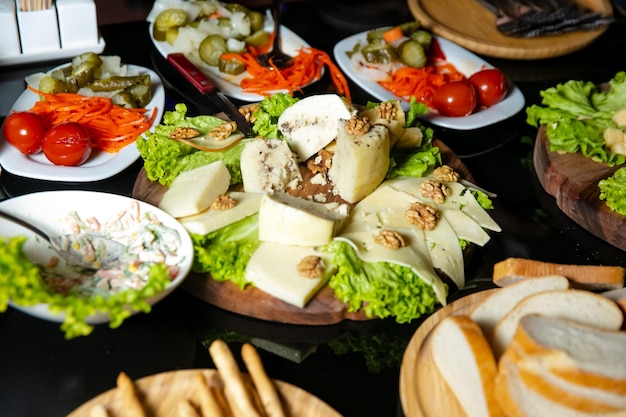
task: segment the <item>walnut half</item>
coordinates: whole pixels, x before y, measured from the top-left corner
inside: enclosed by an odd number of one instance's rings
[[[223,195],[218,195],[209,208],[216,210],[227,210],[235,207],[237,203],[232,197],[228,195],[222,194]]]
[[[171,131],[169,137],[172,139],[187,139],[195,137],[200,135],[199,131],[193,128],[187,127],[177,127]]]
[[[297,267],[298,273],[302,276],[309,278],[320,278],[323,276],[324,268],[325,268],[323,260],[319,256],[311,255],[304,258],[298,263]]]
[[[359,136],[363,135],[369,131],[371,127],[371,124],[368,118],[354,115],[350,119],[346,121],[345,125],[345,129],[347,133],[352,135]]]
[[[405,213],[405,217],[410,223],[419,227],[426,230],[433,230],[436,226],[439,216],[439,212],[434,208],[415,201]]]
[[[440,204],[444,202],[446,197],[450,195],[451,191],[449,187],[439,181],[425,180],[420,186],[420,192],[423,197],[431,199],[435,202]]]
[[[226,122],[216,126],[207,133],[216,140],[225,140],[235,131],[237,127],[235,121],[229,121],[231,122]]]
[[[438,181],[454,182],[458,182],[460,178],[459,174],[451,167],[447,165],[442,165],[434,170],[433,173],[434,178]]]
[[[374,241],[379,244],[391,249],[398,249],[405,246],[405,241],[401,234],[396,231],[386,229],[382,229],[376,237],[375,235]]]
[[[379,118],[384,119],[388,121],[395,120],[397,113],[397,109],[395,105],[391,102],[381,102],[376,109],[377,114]]]

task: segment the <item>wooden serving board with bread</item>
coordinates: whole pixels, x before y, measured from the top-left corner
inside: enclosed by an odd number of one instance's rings
[[[192,273],[182,284],[182,288],[200,299],[225,310],[259,319],[291,324],[314,325],[336,324],[345,320],[361,321],[370,320],[362,311],[350,312],[347,304],[339,301],[328,286],[324,287],[302,308],[289,304],[253,287],[249,286],[242,290],[230,282],[219,282],[212,279],[209,275]],[[157,206],[167,188],[159,183],[148,179],[142,169],[136,180],[132,193],[133,197]],[[312,174],[306,167],[301,166],[303,180],[303,187],[289,191],[302,197],[316,195],[320,193],[327,195],[329,201],[336,201],[338,197],[329,192],[327,186],[311,183]],[[464,179],[468,181],[473,181],[472,175],[464,164],[451,149],[439,140],[435,140],[433,145],[439,147],[442,157],[442,162],[451,167]]]
[[[533,160],[538,179],[545,191],[556,199],[556,203],[562,212],[582,227],[596,236],[622,250],[626,250],[626,217],[612,211],[599,197],[600,191],[598,187],[598,182],[612,175],[618,167],[612,167],[592,160],[578,153],[559,153],[550,151],[550,144],[545,132],[545,127],[541,126],[535,143]]]
[[[495,265],[493,282],[500,287],[466,296],[437,311],[418,328],[407,346],[402,362],[399,387],[403,413],[408,417],[431,417],[443,415],[454,417],[470,417],[621,416],[626,415],[626,337],[623,301],[626,297],[624,289],[624,270],[618,267],[590,266],[560,265],[511,257]],[[605,292],[594,292],[589,289],[612,289]],[[589,273],[596,275],[593,280],[588,278]]]

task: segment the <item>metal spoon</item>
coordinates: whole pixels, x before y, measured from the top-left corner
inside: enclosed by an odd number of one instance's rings
[[[273,0],[272,5],[273,11],[272,9],[274,24],[274,37],[272,50],[268,53],[257,56],[257,61],[262,65],[268,67],[272,65],[279,69],[287,68],[293,64],[293,58],[281,51],[281,47],[280,24],[284,1],[285,0]]]
[[[55,236],[51,236],[35,226],[11,214],[0,210],[0,216],[30,230],[49,242],[52,248],[65,260],[70,264],[93,270],[98,269],[109,269],[119,264],[121,255],[125,252],[125,246],[118,242],[96,234],[86,232],[82,233]],[[80,248],[90,248],[81,252]]]

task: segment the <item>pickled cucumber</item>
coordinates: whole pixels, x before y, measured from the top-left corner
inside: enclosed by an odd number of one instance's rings
[[[362,48],[361,52],[366,61],[371,63],[378,64],[383,64],[390,63],[397,60],[397,54],[393,47],[383,41],[375,41],[370,43]]]
[[[258,48],[268,44],[271,38],[270,34],[264,30],[261,29],[253,33],[244,39],[247,44]]]
[[[209,35],[200,43],[198,52],[200,57],[202,61],[211,66],[218,66],[221,55],[227,52],[227,47],[226,40],[219,35]]]
[[[398,53],[400,61],[406,65],[417,68],[423,68],[426,64],[427,59],[425,53],[423,46],[418,42],[414,40],[410,39],[400,44],[398,48]]]
[[[187,23],[187,13],[181,9],[166,9],[157,15],[154,21],[153,28],[153,38],[158,41],[165,41],[167,30],[173,28],[182,26]]]
[[[244,63],[237,59],[225,59],[220,57],[218,65],[220,72],[225,73],[231,75],[238,75],[242,73],[247,69]]]

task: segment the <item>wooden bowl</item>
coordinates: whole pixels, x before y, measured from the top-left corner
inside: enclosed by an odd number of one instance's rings
[[[152,417],[169,417],[178,415],[177,409],[179,401],[187,399],[197,404],[198,400],[194,380],[195,374],[203,373],[210,386],[222,388],[223,384],[218,372],[214,369],[192,369],[161,373],[136,380],[139,394],[143,397],[144,404]],[[306,391],[290,384],[280,381],[275,381],[283,402],[287,416],[292,417],[340,417],[340,414],[324,402]],[[117,388],[113,388],[88,401],[69,414],[68,417],[90,417],[90,411],[96,406],[100,405],[105,407],[110,417],[125,416],[124,404]]]
[[[591,43],[605,31],[606,27],[588,31],[575,31],[559,35],[552,35],[533,38],[526,38],[507,36],[502,34],[497,30],[495,22],[496,16],[475,0],[408,0],[408,6],[414,17],[435,34],[441,36],[477,53],[491,57],[528,60],[548,58],[564,55],[583,48]],[[601,12],[604,16],[612,16],[613,12],[610,0],[579,0],[578,2],[593,10]]]
[[[430,340],[429,336],[432,329],[445,318],[451,315],[465,315],[470,313],[476,305],[485,299],[498,288],[475,293],[459,299],[437,311],[420,325],[412,337],[403,356],[400,373],[400,380],[399,387],[402,410],[406,417],[435,417],[439,416],[454,417],[467,417],[445,381],[439,372],[428,348]]]

